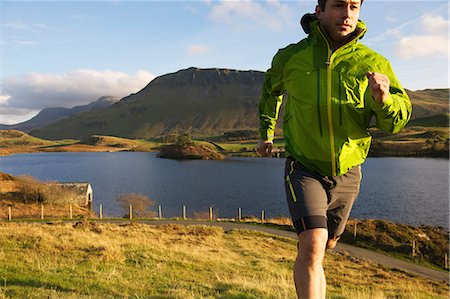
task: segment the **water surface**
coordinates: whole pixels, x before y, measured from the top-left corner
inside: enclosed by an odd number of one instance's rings
[[[111,216],[120,216],[124,213],[115,199],[119,194],[134,193],[143,193],[162,206],[164,217],[180,216],[183,204],[187,206],[188,216],[193,217],[195,213],[207,212],[211,205],[220,217],[236,217],[238,208],[242,209],[243,214],[259,216],[264,208],[267,217],[284,216],[289,215],[285,200],[283,176],[284,159],[244,158],[232,158],[221,161],[203,161],[199,160],[181,161],[157,158],[154,153],[141,153],[120,152],[116,153],[50,153],[22,154],[0,157],[0,171],[15,175],[29,174],[43,180],[90,182],[94,190],[94,210],[98,211],[99,204],[102,204],[104,213]],[[402,223],[439,225],[448,228],[449,202],[449,161],[445,159],[413,158],[369,158],[363,166],[363,177],[360,195],[353,209],[351,217],[360,219],[373,218],[380,218]]]

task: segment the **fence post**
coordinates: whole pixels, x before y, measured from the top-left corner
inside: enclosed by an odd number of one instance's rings
[[[161,219],[162,219],[162,208],[160,204],[158,207],[158,218]]]
[[[45,205],[41,204],[41,220],[45,219],[44,218],[44,206]]]
[[[448,259],[448,255],[449,254],[445,253],[444,260],[444,265],[445,269],[448,269],[449,267]]]
[[[264,222],[265,222],[265,212],[266,211],[262,210],[261,215],[261,221]]]
[[[240,207],[238,210],[238,221],[241,221],[242,217],[242,210]]]
[[[186,206],[184,205],[183,204],[182,215],[183,220],[186,220]]]
[[[412,256],[415,257],[416,255],[416,241],[414,240],[412,240]]]
[[[353,234],[354,240],[356,239],[357,231],[357,221],[355,221],[354,230]]]
[[[213,221],[213,207],[210,207],[209,210],[209,217],[210,221]]]
[[[103,215],[102,204],[100,204],[99,209],[99,219],[103,219]]]
[[[69,207],[69,218],[72,219],[73,217],[73,213],[72,204],[70,204]]]
[[[133,218],[133,213],[132,206],[130,203],[129,208],[129,219],[132,220]]]
[[[8,220],[11,221],[12,219],[12,207],[10,206],[8,206]]]

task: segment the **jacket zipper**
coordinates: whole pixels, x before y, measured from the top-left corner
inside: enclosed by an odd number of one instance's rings
[[[339,109],[339,123],[341,127],[343,125],[342,116],[343,97],[342,92],[343,79],[342,72],[340,72],[339,77],[340,78],[339,85],[339,102],[340,100]]]
[[[332,75],[332,71],[331,67],[332,61],[332,56],[339,48],[333,52],[331,46],[319,25],[318,30],[323,38],[327,45],[328,57],[326,62],[327,70],[327,103],[328,119],[328,123],[330,135],[331,162],[332,170],[332,176],[336,176],[337,174],[336,170],[337,168],[335,148],[334,143],[335,143],[334,136],[334,130],[332,120],[332,108],[331,104],[332,94],[332,81],[331,83]],[[359,38],[366,30],[362,29],[353,36],[351,40],[346,43],[347,44]]]
[[[327,103],[328,123],[330,139],[331,160],[332,176],[336,176],[336,159],[335,148],[334,131],[332,119],[332,107],[331,103],[332,95],[332,83],[331,85],[332,75],[331,62],[333,53],[330,45],[327,39],[320,28],[318,28],[320,33],[325,41],[327,45],[328,57],[326,64],[327,68]]]
[[[320,135],[322,138],[323,134],[322,123],[321,119],[320,104],[320,71],[318,68],[317,73],[317,88],[316,92],[317,96],[316,101],[317,105],[318,117],[319,131],[320,129]]]

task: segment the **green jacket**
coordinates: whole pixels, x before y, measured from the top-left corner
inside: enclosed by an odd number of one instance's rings
[[[382,56],[358,42],[366,32],[365,24],[359,20],[354,39],[332,53],[329,40],[314,15],[305,15],[313,20],[303,27],[309,36],[298,43],[279,50],[273,59],[271,68],[266,72],[259,108],[260,122],[260,139],[265,140],[272,140],[279,111],[284,95],[286,103],[284,108],[283,125],[287,156],[291,156],[308,168],[326,176],[343,175],[351,168],[364,162],[368,154],[371,141],[371,136],[368,131],[373,115],[376,119],[377,128],[393,133],[400,131],[410,119],[412,108],[409,98],[393,73],[390,63]],[[369,70],[387,75],[390,81],[390,95],[386,102],[378,103],[373,100],[366,75]]]

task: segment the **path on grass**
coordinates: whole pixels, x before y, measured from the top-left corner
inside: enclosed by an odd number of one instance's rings
[[[334,251],[352,257],[366,260],[377,263],[387,268],[396,269],[425,278],[434,280],[443,281],[449,284],[449,274],[445,272],[432,269],[418,265],[413,263],[390,257],[384,254],[361,248],[342,243],[338,243]],[[263,232],[279,236],[283,236],[288,238],[297,239],[297,236],[295,232],[271,228],[260,225],[255,225],[242,223],[224,222],[198,221],[190,220],[148,220],[144,221],[137,221],[144,224],[158,225],[177,224],[184,225],[206,225],[222,227],[226,232],[235,229],[245,229]]]

